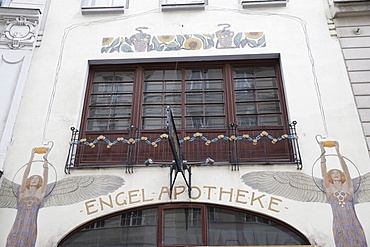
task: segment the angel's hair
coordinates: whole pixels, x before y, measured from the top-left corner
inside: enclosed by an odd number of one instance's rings
[[[29,177],[26,181],[26,188],[29,189],[30,187],[30,182],[34,177],[38,177],[39,179],[37,186],[36,184],[37,189],[41,187],[43,183],[43,180],[41,176],[37,175],[33,175]]]
[[[327,174],[329,182],[333,184],[332,173],[335,171],[339,172],[341,176],[341,183],[344,183],[346,180],[345,174],[340,170],[338,169],[332,169],[330,170],[329,170]]]

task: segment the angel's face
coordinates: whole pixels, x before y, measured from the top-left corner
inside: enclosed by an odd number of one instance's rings
[[[28,178],[26,187],[28,188],[33,186],[38,188],[41,187],[42,183],[43,183],[43,179],[39,176],[38,175],[34,175]]]
[[[40,181],[38,176],[33,176],[32,178],[31,176],[30,185],[33,186],[37,186],[39,182]]]
[[[332,177],[333,181],[341,181],[341,175],[339,171],[337,170],[333,170],[331,174],[331,179]]]

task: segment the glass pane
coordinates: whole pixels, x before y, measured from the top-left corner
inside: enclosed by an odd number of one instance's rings
[[[218,208],[208,207],[208,245],[211,246],[258,246],[262,245],[266,246],[271,245],[277,246],[296,245],[302,245],[307,244],[306,241],[293,232],[281,225],[261,217],[247,214],[247,213]]]
[[[92,93],[105,93],[112,92],[113,84],[111,83],[95,83],[94,85],[93,83]]]
[[[237,119],[237,124],[240,126],[256,126],[258,125],[257,116],[238,116]]]
[[[282,120],[280,115],[263,115],[265,116],[260,116],[260,124],[274,126],[281,126],[282,124]]]
[[[253,68],[234,68],[234,77],[235,79],[240,78],[252,78],[254,77]]]
[[[110,118],[119,117],[130,117],[131,115],[131,109],[133,109],[129,106],[130,107],[119,106],[121,107],[115,107],[111,108],[110,113]]]
[[[199,104],[203,103],[203,93],[186,93],[186,103],[201,103]]]
[[[255,95],[255,91],[253,90],[247,90],[243,91],[237,91],[235,92],[236,102],[250,101],[254,101],[256,99]]]
[[[170,93],[172,94],[165,94],[165,103],[166,105],[171,104],[181,104],[181,94],[174,94]]]
[[[224,114],[224,106],[222,105],[206,105],[205,110],[205,115],[208,116],[223,116]]]
[[[89,117],[91,118],[108,117],[110,112],[110,107],[90,107],[89,113]]]
[[[160,129],[165,127],[166,118],[144,118],[143,117],[142,122],[143,129]]]
[[[208,81],[207,84],[206,89],[209,90],[223,90],[223,87],[221,79],[220,81]]]
[[[129,128],[130,124],[130,119],[116,119],[114,120],[110,120],[109,123],[109,130],[120,130]]]
[[[223,78],[222,69],[208,69],[207,71],[207,75],[208,79],[221,79]]]
[[[236,106],[236,113],[237,115],[244,114],[256,114],[257,112],[256,104],[254,103],[237,103]]]
[[[113,81],[114,73],[115,72],[95,72],[94,76],[94,80],[92,81],[97,82],[111,82]]]
[[[196,105],[194,106],[187,106],[186,109],[186,115],[189,116],[202,116],[204,115],[203,106],[200,106]]]
[[[223,95],[225,95],[221,92],[206,92],[205,95],[205,102],[208,103],[214,103],[218,102],[223,103],[224,101]]]
[[[149,81],[152,80],[163,80],[163,70],[148,70],[146,71],[145,72],[145,80]]]
[[[88,119],[87,121],[87,125],[86,129],[90,131],[96,131],[107,130],[108,128],[108,120],[106,119]]]
[[[167,80],[181,80],[182,76],[181,75],[181,70],[165,70],[164,79]]]
[[[206,126],[204,127],[211,128],[224,128],[225,126],[225,118],[223,117],[219,118],[221,117],[206,117]]]
[[[160,105],[144,105],[143,108],[143,116],[150,116],[165,117],[165,113],[166,114],[162,106]]]
[[[147,81],[145,82],[144,83],[144,92],[162,92],[163,90],[163,83],[161,82]]]
[[[162,104],[162,94],[160,93],[156,93],[146,94],[145,92],[144,97],[144,103],[145,103]]]
[[[121,72],[116,72],[115,75],[115,81],[125,82],[129,82],[134,81],[134,71],[119,71]],[[120,0],[120,2],[123,2],[123,0]]]
[[[268,77],[275,76],[275,72],[274,67],[259,67],[255,68],[255,76],[258,77]]]
[[[256,88],[275,88],[277,87],[277,83],[275,78],[263,78],[259,79],[256,79],[255,82]]]
[[[181,82],[165,82],[165,90],[166,92],[171,91],[176,91],[181,92]]]
[[[260,113],[280,113],[280,109],[279,102],[272,102],[268,103],[269,102],[265,103],[260,103],[258,104],[258,108]]]
[[[108,105],[113,104],[111,105],[120,104],[127,104],[131,105],[132,101],[132,96],[131,94],[125,95],[127,94],[120,94],[110,95],[106,94],[108,95],[91,95],[91,100],[90,104],[91,106],[98,105]]]
[[[235,90],[246,89],[253,89],[254,87],[254,80],[252,79],[235,79],[234,82],[235,86]]]
[[[187,117],[186,120],[186,128],[204,128],[206,127],[206,123],[205,125],[203,117]]]
[[[258,100],[278,100],[278,91],[276,90],[262,90],[257,92],[258,98]]]
[[[163,237],[162,241],[164,245],[187,244],[195,244],[202,245],[202,225],[201,210],[196,208],[181,208],[177,209],[169,209],[163,210]]]

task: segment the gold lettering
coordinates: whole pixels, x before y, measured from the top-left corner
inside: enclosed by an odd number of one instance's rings
[[[279,202],[282,202],[282,200],[274,197],[272,197],[271,196],[269,205],[268,209],[272,211],[277,212],[277,213],[281,211],[280,210],[274,209],[272,208],[272,204],[274,205],[278,205],[278,203]],[[274,200],[278,201],[278,202],[274,202]]]
[[[250,192],[249,191],[243,190],[238,189],[237,191],[236,200],[234,200],[238,203],[247,204],[247,201],[243,201],[239,200],[241,196],[242,197],[244,197],[242,198],[246,197],[246,194]]]
[[[155,198],[146,199],[145,196],[145,192],[143,188],[141,191],[142,192],[142,196],[143,202],[153,201],[154,199]]]
[[[203,186],[203,188],[208,189],[207,199],[210,200],[211,193],[211,189],[218,189],[214,186]]]
[[[168,187],[167,186],[163,186],[161,189],[158,199],[158,200],[162,200],[162,195],[163,193],[167,194],[168,198],[170,197],[170,191]]]
[[[255,192],[252,192],[252,197],[250,205],[253,206],[254,201],[258,200],[258,201],[260,204],[261,208],[264,208],[262,203],[261,198],[265,196],[265,194],[263,194],[260,196],[255,198]]]
[[[90,208],[93,207],[94,207],[94,202],[96,202],[96,200],[94,199],[86,202],[85,201],[86,212],[87,210],[87,215],[88,215],[98,212],[98,210],[90,211]],[[90,204],[91,203],[93,204]]]
[[[138,190],[133,190],[128,192],[129,199],[129,203],[131,204],[138,203],[141,201],[139,199],[134,201],[133,198],[138,196],[138,194],[139,190],[137,189]]]
[[[232,200],[232,196],[233,190],[232,188],[230,191],[223,191],[223,187],[220,187],[220,192],[219,199],[221,202],[222,198],[222,194],[229,194],[229,202],[233,201]]]
[[[125,192],[122,192],[118,193],[115,197],[116,204],[119,206],[122,206],[127,204],[125,199],[121,202],[119,202],[118,197],[125,194],[123,193]]]
[[[113,208],[113,204],[111,195],[108,196],[109,200],[109,203],[102,200],[104,199],[100,198],[99,198],[101,210],[103,211],[104,207],[103,209],[103,205],[106,205],[110,207],[111,208]]]
[[[184,193],[185,189],[185,186],[175,186],[174,189],[174,199],[177,199],[177,196],[183,193]],[[178,190],[179,189],[181,190]]]
[[[193,196],[192,194],[191,199],[199,199],[201,195],[201,189],[200,188],[196,186],[192,186],[191,189],[193,190],[191,190],[193,193],[194,189],[198,191],[198,195],[197,196]]]

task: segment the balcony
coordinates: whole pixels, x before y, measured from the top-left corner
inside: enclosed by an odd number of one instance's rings
[[[256,164],[296,164],[298,169],[302,168],[295,121],[288,126],[271,128],[246,129],[239,128],[232,123],[223,131],[215,129],[205,129],[194,132],[179,131],[178,135],[184,158],[188,163],[195,162],[201,163],[209,157],[215,161],[213,165],[229,165],[234,169],[238,169],[239,165]],[[166,166],[174,160],[168,139],[168,133],[166,129],[154,130],[141,130],[131,126],[126,131],[101,133],[94,132],[80,133],[76,128],[71,128],[71,138],[69,151],[64,172],[69,173],[71,169],[96,168],[125,167],[127,172],[132,172],[134,167],[145,166],[145,161],[149,158],[162,166]]]

